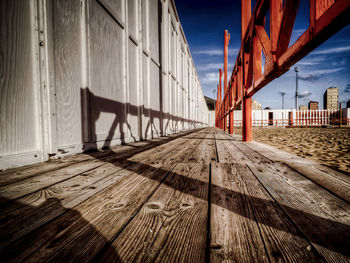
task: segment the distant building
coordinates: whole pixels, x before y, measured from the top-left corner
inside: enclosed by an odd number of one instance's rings
[[[338,105],[339,97],[338,88],[336,87],[329,87],[324,94],[324,109],[329,109],[336,110],[338,109]]]
[[[350,100],[348,100],[346,106],[346,108],[350,108]]]
[[[309,110],[318,110],[318,102],[316,101],[309,101],[308,106]]]
[[[261,104],[260,104],[255,100],[253,100],[252,103],[252,108],[253,110],[257,110],[261,109]]]
[[[308,106],[300,105],[299,108],[299,110],[304,110],[302,111],[307,110],[308,110],[307,107]]]
[[[207,104],[208,110],[213,111],[211,110],[215,110],[215,106],[216,100],[213,99],[206,96],[204,96],[205,100]]]

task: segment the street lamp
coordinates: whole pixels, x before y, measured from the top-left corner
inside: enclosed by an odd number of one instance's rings
[[[298,74],[299,70],[298,67],[293,68],[295,69],[296,75],[296,86],[295,101],[295,105],[297,111],[298,109],[298,98],[299,94],[298,85]]]

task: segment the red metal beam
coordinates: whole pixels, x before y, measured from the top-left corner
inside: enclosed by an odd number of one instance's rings
[[[242,0],[241,46],[229,83],[228,89],[224,91],[223,97],[218,106],[217,115],[217,122],[223,121],[228,114],[238,107],[243,101],[243,123],[248,122],[252,119],[247,115],[251,110],[251,97],[267,84],[287,71],[293,65],[342,28],[350,23],[350,0],[310,0],[310,23],[309,27],[299,38],[293,45],[289,47],[293,27],[299,3],[299,0],[285,0],[283,5],[283,0],[257,0],[252,16],[250,16],[251,6],[250,0]],[[267,34],[264,27],[265,16],[270,9],[270,38]],[[247,123],[243,125],[244,132],[243,136],[246,140],[250,140],[251,126]],[[261,62],[261,50],[263,50],[265,57],[265,65],[263,74],[261,71],[262,67]],[[224,86],[228,82],[224,78]]]

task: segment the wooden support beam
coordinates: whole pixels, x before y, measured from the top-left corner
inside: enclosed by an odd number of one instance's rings
[[[277,47],[276,53],[277,57],[278,57],[285,52],[288,48],[296,16],[300,0],[286,0],[284,9],[283,14],[280,31],[279,33]]]
[[[254,82],[261,77],[262,73],[262,46],[260,41],[258,35],[255,34],[253,38],[253,74]]]
[[[241,0],[241,47],[229,82],[230,88],[225,92],[223,100],[218,109],[218,120],[223,120],[232,110],[237,109],[240,104],[243,103],[243,111],[251,111],[251,100],[247,100],[253,95],[271,81],[285,73],[289,68],[338,31],[349,23],[350,9],[350,1],[346,0],[310,0],[310,26],[298,39],[290,48],[289,44],[298,7],[300,0],[257,0],[252,17],[251,14],[251,1]],[[267,34],[264,27],[267,11],[270,11],[270,38]],[[265,55],[265,65],[263,75],[261,72],[261,50]],[[249,123],[243,123],[245,131],[249,130]],[[249,121],[248,115],[242,114],[246,116],[242,119]],[[248,139],[252,137],[247,134],[244,137]]]
[[[280,32],[282,18],[283,10],[283,0],[270,0],[270,33],[271,47],[271,51],[275,62],[277,60],[276,55],[276,54],[278,43]]]

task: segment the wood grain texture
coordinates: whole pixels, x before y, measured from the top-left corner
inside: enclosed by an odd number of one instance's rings
[[[195,164],[184,164],[178,163],[172,172],[142,208],[136,216],[121,233],[102,257],[101,262],[119,261],[126,262],[205,262],[205,257],[207,216],[208,203],[207,202],[208,195],[209,165]],[[120,257],[115,259],[115,253]]]
[[[297,226],[304,236],[308,239],[319,254],[328,262],[348,262],[350,258],[349,250],[350,230],[349,224],[350,220],[350,205],[288,167],[277,164],[271,165],[267,168],[253,164],[248,164],[249,167],[275,200],[279,203],[285,212]]]
[[[238,212],[241,216],[245,217],[248,222],[258,225],[259,233],[255,234],[261,236],[270,262],[321,262],[314,252],[309,251],[310,244],[302,235],[294,224],[284,213],[276,202],[270,197],[268,193],[247,167],[237,164],[222,164],[225,170],[223,173],[228,175],[223,181],[227,182],[231,185],[234,185],[234,189],[231,188],[232,191],[223,190],[223,198],[231,200],[236,198],[242,202],[239,206],[245,206],[253,213],[253,217],[249,214],[241,214]],[[219,176],[221,175],[213,172],[211,176]],[[215,189],[215,183],[211,187]],[[237,212],[235,209],[231,212]]]
[[[255,151],[268,158],[276,162],[280,162],[284,163],[293,169],[297,171],[316,183],[322,186],[348,202],[350,202],[350,192],[346,189],[350,189],[350,177],[340,172],[334,170],[310,160],[302,158],[292,154],[290,154],[278,149],[271,150],[271,146],[261,144],[261,143],[254,142],[248,145],[251,148]]]
[[[237,151],[237,150],[231,142],[232,139],[228,139],[222,132],[219,132],[215,134],[215,138],[217,150],[218,160],[221,163],[239,163],[243,165],[247,162],[247,158],[241,151]]]
[[[92,140],[96,139],[100,141],[109,140],[113,138],[124,138],[127,127],[125,111],[126,107],[126,99],[124,78],[125,70],[125,61],[124,56],[125,52],[123,30],[120,26],[101,5],[94,0],[91,0],[89,27],[90,37],[90,63],[91,91],[94,95],[90,98],[91,108],[91,124]]]
[[[149,21],[148,19],[149,27],[149,42],[150,54],[153,59],[158,63],[160,63],[160,51],[159,46],[160,48],[159,36],[159,32],[160,28],[159,23],[159,7],[158,9],[159,1],[157,0],[149,0],[149,17],[148,15]]]
[[[145,156],[149,155],[150,157],[149,162],[144,162],[152,164],[157,162],[157,158],[151,154],[159,151],[163,149],[163,154],[168,153],[167,146],[157,145],[168,142],[169,146],[174,143],[181,142],[178,137],[183,135],[178,135],[176,136],[167,138],[166,140],[154,140],[147,143],[143,142],[138,142],[134,143],[129,146],[121,146],[100,154],[82,155],[71,158],[77,162],[71,161],[70,165],[58,166],[57,169],[51,169],[50,165],[44,166],[46,165],[39,166],[39,171],[37,171],[37,165],[34,165],[34,169],[30,169],[27,171],[23,171],[18,174],[14,171],[14,182],[0,187],[0,195],[4,198],[0,200],[0,204],[10,199],[15,199],[32,193],[60,182],[97,168],[103,165],[107,162],[117,162],[132,157],[130,161],[137,162],[146,158]],[[175,150],[176,145],[174,147]]]
[[[17,1],[5,0],[0,2],[0,106],[0,155],[6,155],[23,153],[38,150],[39,142],[38,140],[39,136],[34,135],[38,132],[38,107],[36,103],[39,83],[36,83],[37,71],[35,60],[36,59],[32,44],[38,37],[34,35],[34,30],[31,25],[34,14],[31,14],[31,3],[28,1]]]
[[[210,128],[205,130],[204,129],[203,134],[205,131],[206,135],[200,143],[194,150],[191,154],[188,159],[188,162],[193,163],[200,163],[209,164],[213,161],[216,161],[216,152],[214,136],[214,128]]]
[[[34,230],[64,213],[69,209],[73,208],[90,197],[118,181],[121,177],[118,172],[122,173],[121,171],[127,164],[123,165],[119,163],[108,163],[91,171],[81,174],[66,181],[61,182],[21,198],[2,207],[1,208],[2,213],[0,216],[0,231],[2,238],[0,244],[0,249],[10,244],[10,243]]]
[[[80,88],[82,87],[81,60],[81,21],[82,8],[80,1],[68,1],[61,0],[53,2],[53,16],[54,20],[53,24],[54,30],[53,34],[54,38],[54,60],[55,74],[56,96],[57,124],[57,131],[58,148],[71,145],[82,143],[82,119],[81,114],[82,102],[80,96]]]
[[[139,114],[141,109],[139,103],[139,99],[140,93],[138,77],[139,75],[138,51],[138,47],[134,43],[134,42],[129,39],[128,42],[128,63],[129,67],[128,70],[129,76],[128,97],[128,101],[130,104],[128,108],[128,121],[129,123],[128,132],[130,132],[131,137],[135,137],[140,136],[139,132],[140,118]],[[133,0],[129,2],[136,2]]]
[[[162,97],[161,96],[162,92],[161,90],[162,88],[160,79],[161,75],[160,69],[158,65],[156,64],[151,60],[150,63],[150,97],[151,103],[150,108],[152,109],[151,112],[151,131],[152,135],[156,136],[161,134],[161,128],[160,124],[163,117],[163,113],[161,107],[161,101]]]
[[[240,176],[237,174],[232,175],[230,168],[231,164],[213,164],[212,169],[211,211],[210,220],[211,224],[210,259],[213,262],[269,262],[268,256],[265,249],[263,240],[259,232],[259,228],[255,222],[253,212],[248,206],[244,197],[244,191],[239,184],[235,182],[235,176]]]
[[[34,262],[52,260],[61,262],[78,260],[89,261],[93,259],[97,254],[129,221],[133,217],[140,207],[149,197],[159,185],[164,178],[170,171],[165,166],[161,169],[150,167],[140,164],[136,164],[118,175],[122,177],[117,183],[82,203],[73,209],[68,211],[58,218],[45,225],[41,228],[39,233],[33,232],[23,238],[18,242],[9,246],[6,250],[4,254],[16,261],[26,258],[30,253],[31,257],[27,260]]]
[[[1,175],[18,176],[17,181],[0,187],[1,212],[0,219],[0,258],[6,262],[27,261],[31,262],[46,261],[64,262],[68,261],[161,262],[203,262],[207,260],[229,262],[349,262],[350,217],[348,204],[283,163],[273,161],[244,143],[214,128],[207,128],[191,132],[112,148],[105,152],[88,155],[78,155],[67,159],[55,169],[53,164],[29,167],[5,172]],[[214,162],[217,149],[220,163]]]

